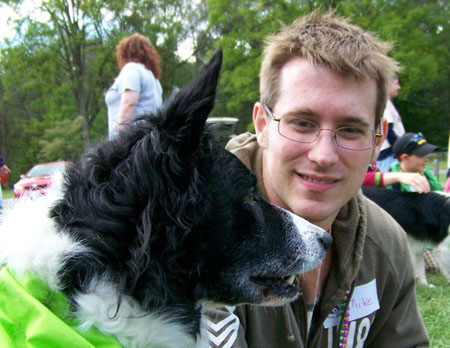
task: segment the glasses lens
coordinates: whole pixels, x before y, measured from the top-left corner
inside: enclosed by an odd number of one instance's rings
[[[335,139],[337,145],[343,148],[353,150],[364,150],[372,148],[375,144],[376,135],[374,130],[364,128],[354,127],[344,127],[336,130],[336,134]]]
[[[297,142],[304,143],[309,143],[315,141],[318,135],[319,131],[318,125],[311,121],[299,118],[291,117],[281,117],[279,124],[279,133],[284,137]]]

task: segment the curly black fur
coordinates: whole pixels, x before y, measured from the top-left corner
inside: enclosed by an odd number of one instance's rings
[[[206,171],[222,158],[224,151],[213,144],[208,133],[203,133],[203,126],[212,108],[221,60],[221,51],[201,76],[183,89],[155,116],[143,117],[112,141],[107,141],[90,150],[82,160],[68,169],[65,180],[67,184],[64,199],[53,208],[52,217],[78,240],[96,252],[89,259],[76,257],[67,260],[61,278],[66,291],[82,290],[92,277],[104,274],[117,278],[110,280],[121,285],[118,292],[134,296],[144,308],[163,308],[169,300],[175,303],[195,303],[196,298],[192,298],[196,292],[194,278],[187,285],[185,279],[199,271],[191,268],[193,264],[182,263],[188,252],[180,254],[179,250],[187,250],[199,259],[203,251],[201,245],[195,246],[196,251],[186,249],[186,236],[198,221],[204,221],[206,216],[211,215],[212,206],[205,184]],[[176,294],[172,293],[174,288],[184,290]],[[207,88],[199,90],[199,84]],[[179,300],[179,296],[191,298]],[[179,287],[172,286],[178,283]]]

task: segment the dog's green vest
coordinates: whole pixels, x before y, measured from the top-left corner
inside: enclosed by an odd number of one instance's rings
[[[79,323],[70,313],[69,303],[68,299],[62,292],[51,289],[46,282],[40,279],[35,275],[28,273],[20,277],[14,274],[7,266],[0,271],[0,348],[16,348],[20,347],[35,348],[65,348],[69,347],[86,348],[100,347],[105,348],[117,348],[122,347],[115,338],[105,335],[93,328],[83,332],[79,332],[75,330]]]

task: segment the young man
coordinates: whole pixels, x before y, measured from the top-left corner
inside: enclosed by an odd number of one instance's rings
[[[398,160],[398,162],[391,163],[391,171],[397,173],[419,173],[425,177],[429,184],[432,191],[442,191],[443,188],[436,177],[427,166],[428,156],[431,152],[435,151],[438,147],[427,142],[422,133],[407,133],[400,137],[394,145],[393,151]],[[399,183],[391,186],[394,188],[404,191],[413,192],[417,190],[413,187],[402,183]],[[422,193],[420,189],[418,193]]]
[[[393,146],[399,137],[403,135],[405,131],[400,115],[391,100],[396,97],[401,88],[397,74],[391,77],[388,92],[388,99],[383,116],[386,121],[388,126],[386,138],[383,143],[377,160],[377,165],[381,172],[388,172],[390,169],[390,165],[395,161],[395,157],[393,153]]]
[[[370,34],[340,18],[315,12],[309,16],[299,19],[268,39],[264,54],[260,76],[261,101],[254,104],[253,119],[257,135],[243,134],[231,140],[227,147],[239,157],[258,177],[261,190],[270,201],[299,215],[330,232],[334,238],[333,246],[319,268],[299,278],[301,293],[297,300],[282,307],[239,306],[210,313],[209,328],[211,347],[293,348],[309,347],[415,347],[428,345],[428,338],[417,306],[414,287],[415,283],[404,232],[390,216],[373,203],[362,196],[359,190],[369,165],[375,159],[383,139],[376,134],[386,104],[388,79],[398,67],[386,54],[389,47]]]

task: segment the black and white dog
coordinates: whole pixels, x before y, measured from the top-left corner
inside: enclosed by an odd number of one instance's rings
[[[294,275],[313,269],[325,255],[331,241],[329,234],[304,220],[263,200],[257,190],[257,179],[236,157],[215,143],[205,128],[206,119],[213,107],[223,53],[217,51],[202,74],[169,100],[156,115],[144,117],[111,141],[107,141],[90,150],[78,163],[70,166],[62,176],[60,186],[56,184],[46,196],[20,201],[4,216],[0,231],[0,260],[16,273],[33,272],[46,281],[51,288],[59,289],[70,299],[73,313],[83,328],[95,327],[103,333],[114,336],[125,347],[198,347],[206,345],[201,312],[211,305],[248,303],[266,305],[279,305],[296,298],[298,291]]]
[[[408,235],[408,241],[411,253],[415,275],[421,285],[428,285],[425,272],[423,253],[425,247],[430,244],[435,246],[433,253],[440,269],[441,273],[450,281],[450,207],[450,196],[444,193],[436,192],[430,192],[426,194],[413,193],[374,187],[363,187],[364,194],[383,208],[401,225]]]

